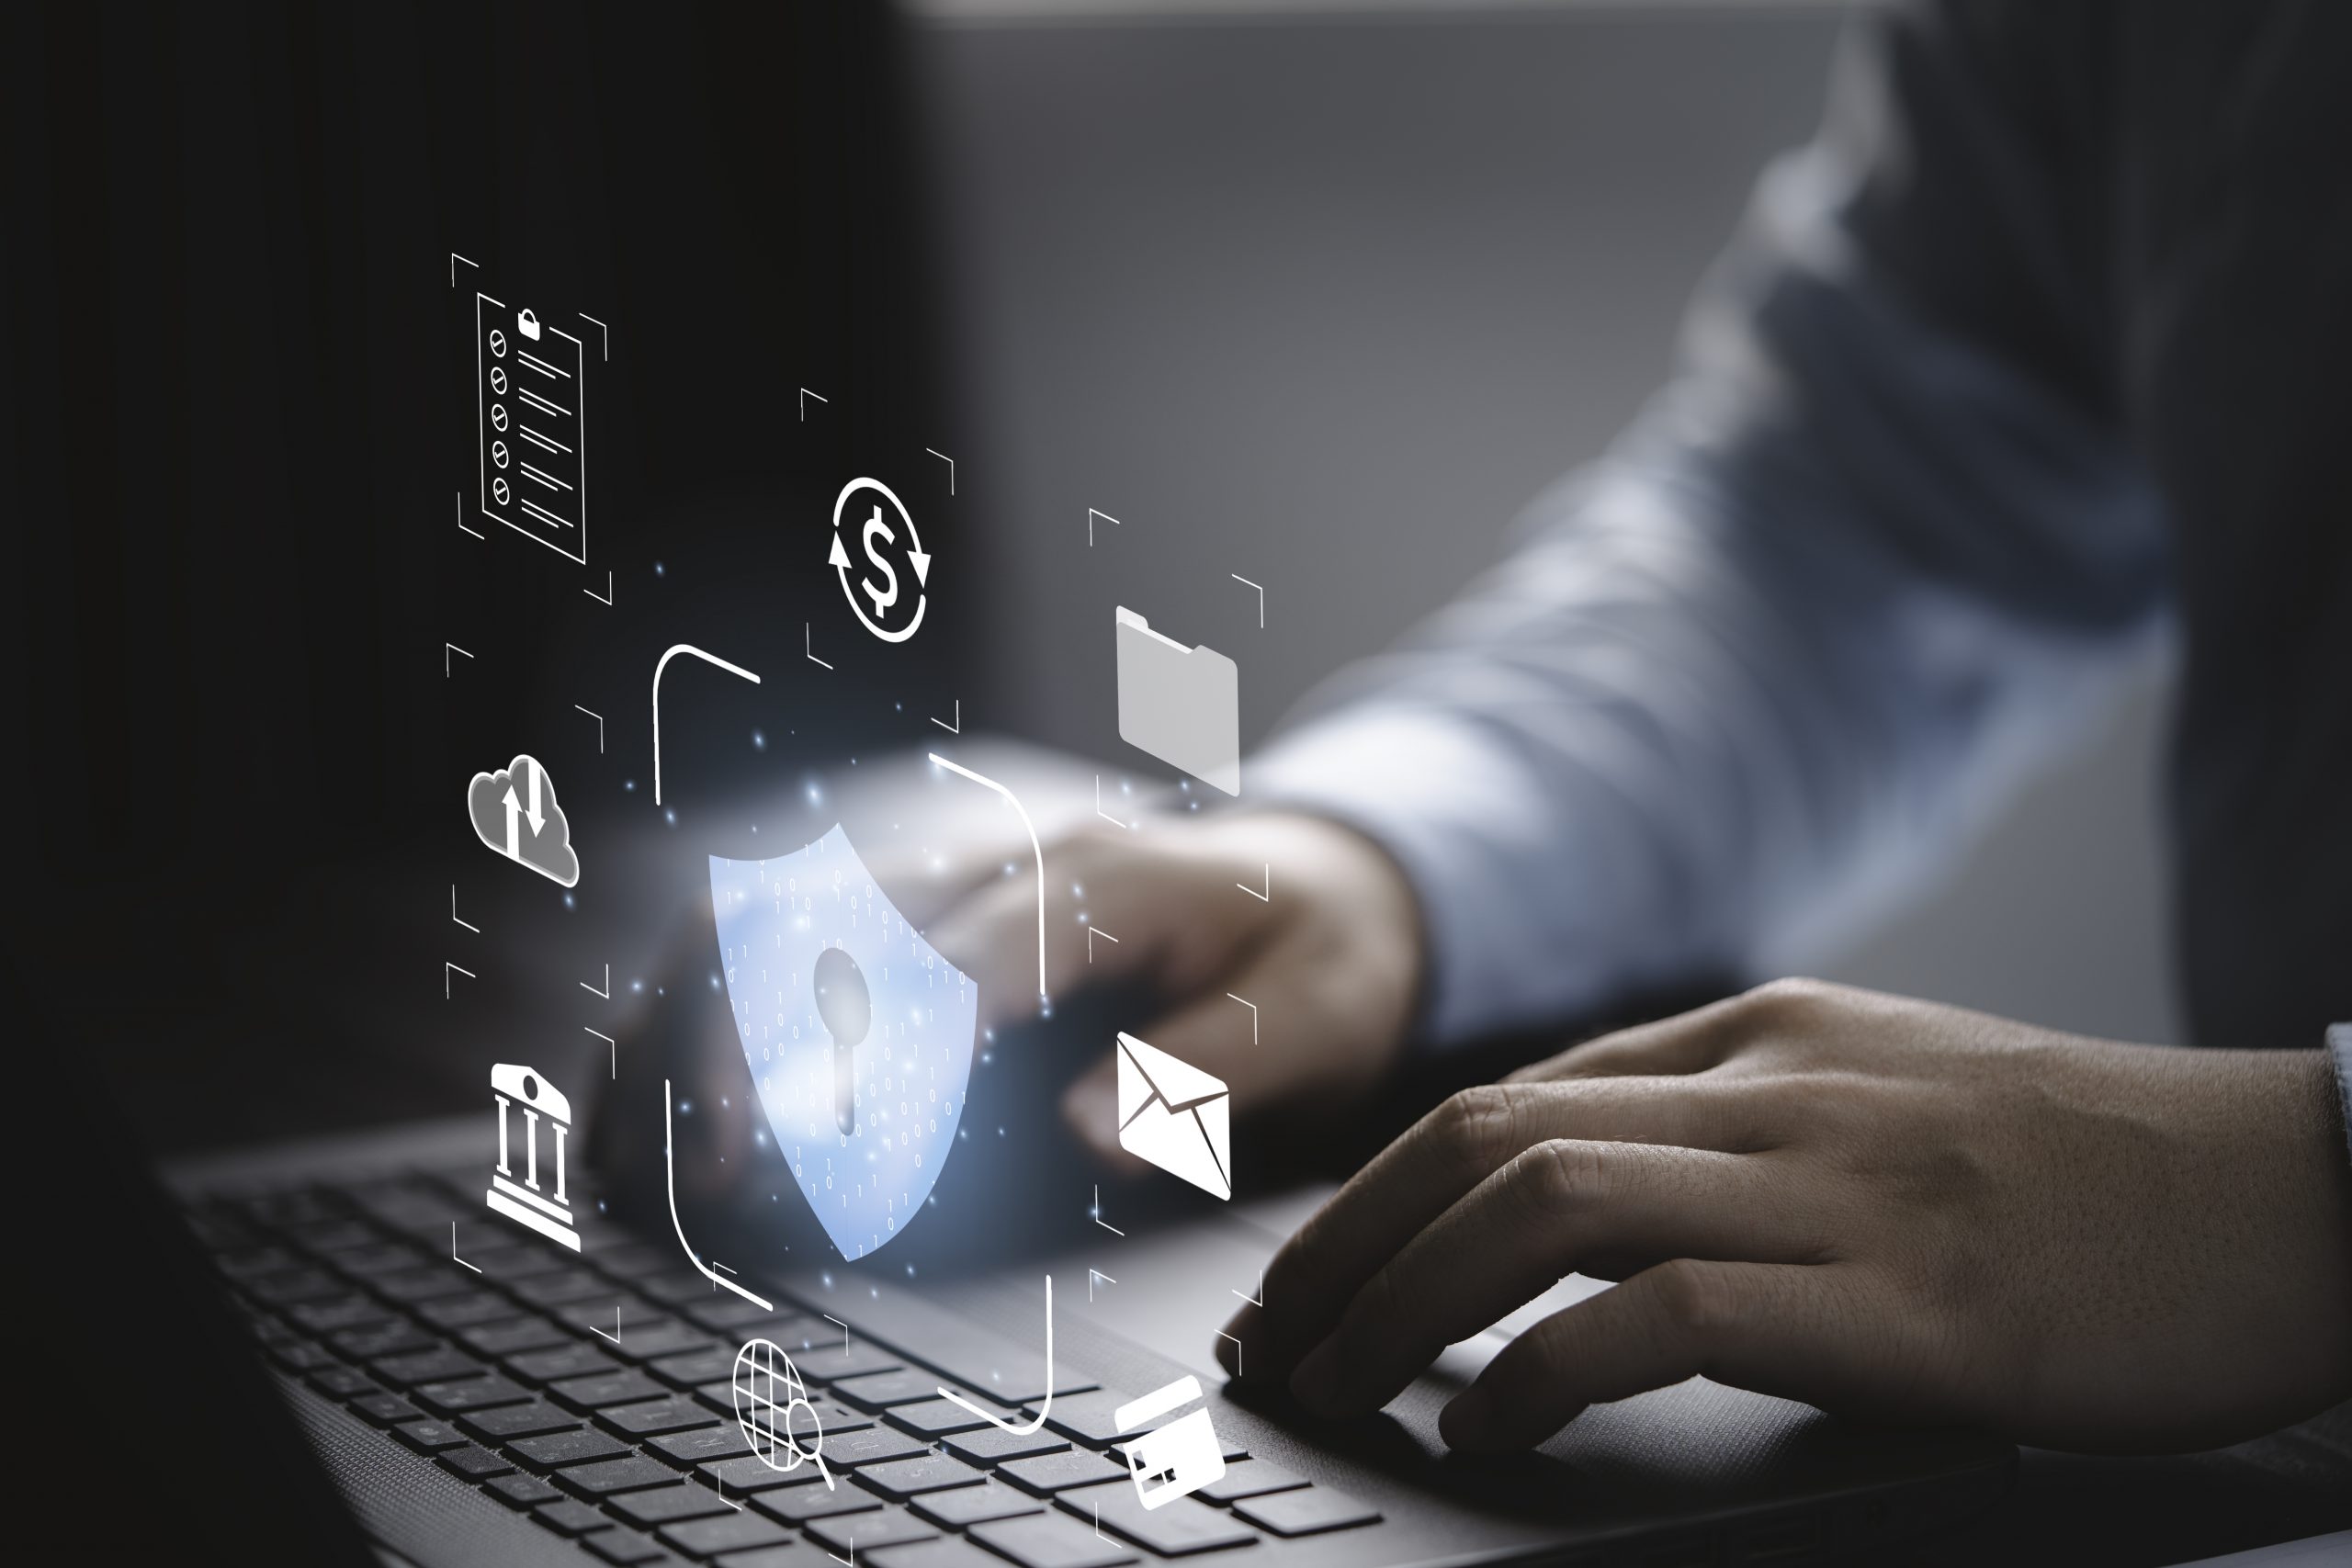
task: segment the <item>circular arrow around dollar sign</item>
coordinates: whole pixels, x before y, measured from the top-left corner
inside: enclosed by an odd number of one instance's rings
[[[922,550],[919,536],[909,512],[888,485],[868,477],[851,479],[838,494],[832,513],[832,545],[827,562],[835,568],[853,612],[870,633],[888,642],[903,642],[911,637],[920,626],[928,603],[924,591],[932,557]],[[918,584],[916,608],[908,625],[898,631],[886,630],[868,615],[850,575],[851,560],[840,532],[844,512],[852,496],[863,489],[870,489],[887,500],[906,529],[908,553]]]

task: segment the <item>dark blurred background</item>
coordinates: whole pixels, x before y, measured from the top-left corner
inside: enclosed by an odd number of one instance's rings
[[[653,950],[702,875],[701,852],[780,853],[855,784],[854,762],[936,739],[930,716],[1073,750],[1150,785],[1115,734],[1110,605],[1240,660],[1245,742],[1342,662],[1384,645],[1490,560],[1530,496],[1601,447],[1668,371],[1678,315],[1768,157],[1810,133],[1842,6],[1810,4],[1164,6],[1055,0],[924,0],[909,7],[55,6],[11,13],[0,467],[11,481],[6,633],[27,740],[11,778],[13,946],[105,1048],[134,1120],[165,1148],[476,1107],[485,1059],[584,1073],[601,1048],[574,1015],[601,961]],[[2173,1039],[2151,804],[2157,702],[2148,692],[2028,795],[1950,885],[1817,967],[1822,974],[2121,1038]],[[610,323],[613,359],[595,365],[594,540],[583,569],[456,510],[472,472],[469,276],[450,252],[479,261],[481,288]],[[924,634],[901,649],[863,637],[821,561],[831,494],[862,471],[900,486],[941,562]],[[549,768],[590,870],[572,896],[487,857],[463,827],[463,781],[527,749]],[[651,807],[646,686],[660,649],[683,639],[763,671],[760,689],[682,666],[673,674],[672,818]]]

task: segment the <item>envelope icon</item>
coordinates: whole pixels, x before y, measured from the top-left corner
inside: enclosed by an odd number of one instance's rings
[[[1123,1032],[1118,1034],[1117,1087],[1120,1145],[1125,1150],[1224,1200],[1231,1199],[1230,1168],[1229,1089],[1222,1081]]]
[[[1205,647],[1188,647],[1151,629],[1145,616],[1122,607],[1115,609],[1119,732],[1124,740],[1230,795],[1238,795],[1240,784],[1237,666],[1232,659]]]

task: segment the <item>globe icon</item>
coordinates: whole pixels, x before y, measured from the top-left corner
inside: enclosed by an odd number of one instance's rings
[[[770,1468],[781,1472],[793,1470],[805,1459],[817,1460],[823,1434],[790,1357],[771,1340],[754,1337],[741,1348],[732,1370],[732,1401],[740,1428],[752,1453]],[[793,1428],[796,1406],[810,1440],[806,1450]]]

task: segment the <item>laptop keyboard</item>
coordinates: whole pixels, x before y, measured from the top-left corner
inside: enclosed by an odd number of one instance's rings
[[[483,1212],[478,1169],[203,1200],[188,1218],[275,1365],[408,1449],[599,1560],[612,1563],[716,1562],[726,1568],[807,1568],[823,1559],[895,1568],[1105,1568],[1376,1526],[1377,1511],[1227,1443],[1224,1479],[1152,1510],[1140,1506],[1110,1414],[1132,1396],[1058,1371],[1047,1424],[1033,1435],[1007,1434],[936,1394],[942,1381],[1011,1419],[1046,1393],[991,1380],[1018,1350],[978,1327],[916,1347],[888,1347],[782,1301],[774,1314],[714,1287],[678,1255],[587,1213],[581,1255],[550,1246]],[[781,1472],[753,1453],[734,1415],[732,1372],[737,1348],[759,1337],[790,1353],[820,1423],[826,1479],[811,1462]]]

